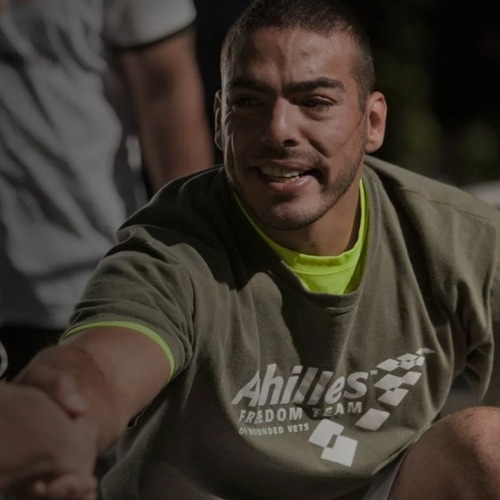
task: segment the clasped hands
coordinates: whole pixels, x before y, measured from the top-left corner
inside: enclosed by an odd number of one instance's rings
[[[87,406],[73,378],[67,375],[61,375],[43,365],[28,366],[13,382],[0,382],[0,490],[6,489],[13,492],[18,500],[93,500],[97,498],[97,481],[93,473],[98,452],[97,439],[97,429],[87,414]]]

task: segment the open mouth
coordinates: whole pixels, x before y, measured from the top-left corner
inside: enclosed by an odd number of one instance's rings
[[[290,168],[286,168],[278,166],[267,166],[259,168],[260,173],[273,181],[287,183],[296,181],[307,176],[315,175],[314,170],[301,170]]]

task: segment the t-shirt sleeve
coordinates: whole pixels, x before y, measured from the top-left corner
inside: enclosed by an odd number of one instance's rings
[[[453,334],[452,343],[448,349],[449,360],[454,368],[456,374],[460,372],[468,383],[470,391],[465,394],[471,403],[478,404],[500,406],[500,392],[499,388],[500,374],[500,217],[498,212],[487,206],[477,205],[475,201],[471,209],[466,206],[459,211],[453,210],[448,222],[451,229],[442,240],[444,252],[439,255],[446,257],[446,261],[440,259],[440,270],[444,270],[443,274],[436,273],[439,278],[439,283],[448,302],[446,309],[449,315],[451,330]],[[463,204],[468,203],[465,198]]]
[[[478,346],[477,351],[473,351],[470,356],[472,361],[484,360],[478,364],[470,363],[473,369],[472,372],[478,380],[483,380],[482,384],[483,389],[480,393],[477,403],[500,407],[500,290],[500,224],[497,225],[494,237],[490,238],[494,264],[483,283],[482,289],[488,291],[488,297],[487,306],[485,310],[487,321],[486,335],[482,343]],[[477,287],[481,290],[481,285]]]
[[[116,246],[102,259],[88,283],[81,300],[76,306],[64,337],[93,326],[113,326],[126,328],[149,337],[158,344],[159,349],[163,349],[169,361],[171,369],[170,379],[179,373],[190,361],[193,349],[193,338],[194,294],[187,268],[169,251],[167,246],[147,237],[147,232],[142,229],[130,231],[127,238]]]
[[[109,43],[118,48],[127,49],[155,42],[181,31],[193,23],[196,15],[195,6],[191,0],[111,0],[105,16],[105,37]]]

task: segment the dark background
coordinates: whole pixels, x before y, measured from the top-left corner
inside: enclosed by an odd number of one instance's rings
[[[374,51],[378,87],[386,96],[389,107],[388,123],[385,144],[375,155],[404,167],[453,184],[464,185],[496,179],[500,179],[500,0],[477,0],[473,3],[456,0],[351,0],[347,3],[361,18],[368,30]],[[198,48],[199,60],[206,87],[208,112],[212,118],[213,95],[219,87],[219,52],[223,37],[229,25],[249,2],[248,0],[195,0],[198,11]]]

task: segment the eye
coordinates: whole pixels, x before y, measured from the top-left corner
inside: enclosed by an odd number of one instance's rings
[[[236,109],[251,109],[262,105],[262,101],[253,95],[239,95],[230,99],[230,106]]]
[[[334,107],[334,103],[330,100],[324,98],[316,97],[311,97],[300,100],[299,104],[302,108],[306,108],[309,111],[320,112],[324,112],[330,110],[333,105]]]

